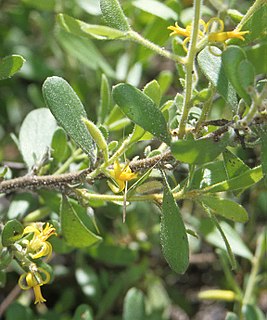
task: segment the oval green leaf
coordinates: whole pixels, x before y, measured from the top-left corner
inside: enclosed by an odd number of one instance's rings
[[[62,201],[60,210],[60,214],[62,231],[63,236],[68,244],[72,246],[77,248],[88,247],[101,241],[103,239],[92,232],[86,225],[91,224],[91,221],[85,221],[90,220],[88,216],[79,214],[78,212],[68,200],[65,196],[62,196]]]
[[[123,31],[128,31],[130,30],[130,26],[118,0],[100,0],[100,7],[104,18],[110,27]]]
[[[172,269],[179,274],[183,274],[187,270],[189,263],[189,247],[187,235],[185,227],[179,208],[174,199],[169,186],[165,186],[164,191],[162,209],[162,213],[160,231],[161,247],[162,245],[163,254],[166,260]]]
[[[25,61],[25,60],[22,56],[18,55],[10,55],[0,59],[0,80],[6,79],[9,78],[19,71],[23,65]]]
[[[43,94],[45,101],[47,105],[50,109],[60,126],[62,126],[70,137],[86,152],[93,162],[95,161],[95,148],[94,143],[91,136],[88,131],[85,125],[82,121],[82,117],[87,118],[85,110],[79,98],[75,92],[69,84],[62,78],[55,76],[46,79],[43,85]]]
[[[134,320],[132,319],[139,320],[144,320],[145,318],[145,298],[143,292],[140,290],[135,288],[131,288],[127,293],[124,300],[123,309],[123,315],[122,319],[125,320]]]
[[[235,109],[237,106],[237,99],[235,91],[232,85],[227,78],[222,63],[222,59],[220,55],[221,53],[220,49],[215,47],[209,48],[211,47],[206,47],[198,54],[197,59],[200,67],[203,73],[216,88],[218,92],[225,100],[228,103]],[[215,55],[211,52],[214,52],[219,55]]]
[[[171,144],[171,150],[175,158],[180,161],[191,164],[201,164],[209,162],[215,159],[218,155],[224,151],[229,142],[230,134],[231,133],[227,132],[217,141],[214,140],[214,137],[206,137],[196,140],[192,139],[184,140],[180,140],[176,141]]]
[[[113,96],[114,100],[124,113],[129,118],[144,129],[168,144],[170,143],[170,134],[168,131],[166,122],[163,115],[152,100],[140,90],[131,85],[122,83],[117,85],[113,87]]]
[[[239,222],[244,223],[248,221],[248,216],[247,212],[244,208],[244,207],[237,203],[228,199],[216,198],[218,197],[210,196],[204,196],[200,199],[205,205],[214,211],[214,213],[224,217],[224,218],[229,219],[235,222]]]
[[[12,244],[21,238],[23,234],[23,230],[24,230],[23,226],[18,220],[14,219],[13,220],[9,220],[5,225],[2,231],[1,236],[1,242],[3,246],[8,246]]]

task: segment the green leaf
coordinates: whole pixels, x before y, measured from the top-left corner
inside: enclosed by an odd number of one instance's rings
[[[52,155],[55,160],[59,163],[60,163],[65,159],[68,147],[67,142],[67,137],[65,131],[61,128],[59,127],[54,133],[51,146],[52,148]]]
[[[74,57],[85,66],[93,70],[101,69],[104,73],[111,77],[114,77],[114,72],[109,64],[91,40],[79,37],[70,33],[68,33],[63,30],[59,30],[56,35],[59,42],[62,46],[67,52],[70,56]]]
[[[143,292],[140,290],[135,288],[131,288],[127,293],[124,300],[123,309],[123,315],[122,319],[125,320],[144,320],[145,318],[145,298]]]
[[[262,170],[265,178],[266,180],[267,174],[267,126],[263,126],[258,129],[259,136],[260,134],[261,146],[261,156]]]
[[[252,261],[253,256],[252,254],[240,237],[236,230],[227,223],[221,220],[220,225],[224,232],[227,239],[234,254],[245,258]],[[211,219],[201,219],[200,223],[199,230],[205,237],[206,241],[212,245],[221,249],[225,250],[225,243],[221,236],[220,232],[218,230],[215,226]]]
[[[224,164],[227,173],[228,179],[230,179],[238,176],[251,169],[238,157],[230,151],[227,149],[223,152]]]
[[[155,0],[137,0],[132,2],[133,5],[138,8],[153,15],[165,20],[174,19],[172,20],[177,20],[178,18],[177,13],[165,4]]]
[[[235,222],[239,222],[243,223],[248,221],[248,216],[247,212],[244,208],[244,207],[237,203],[228,199],[219,198],[212,196],[203,196],[202,198],[201,196],[201,201],[207,206],[214,211],[214,213],[224,217],[224,218],[229,219]]]
[[[64,30],[77,36],[84,37],[95,38],[99,40],[104,40],[122,38],[127,37],[127,34],[117,29],[111,28],[106,26],[89,24],[82,21],[69,16],[61,13],[57,15],[57,21],[58,23]]]
[[[84,108],[79,98],[70,85],[64,79],[59,77],[54,76],[46,79],[43,85],[43,95],[46,103],[55,117],[60,126],[62,126],[70,137],[87,153],[94,163],[95,157],[94,153],[95,149],[94,144],[92,138],[89,133],[81,119],[82,117],[87,118],[86,113]]]
[[[253,64],[254,68],[256,74],[266,74],[267,72],[267,59],[263,58],[267,56],[267,42],[262,42],[253,46],[249,46],[246,50],[247,59]]]
[[[24,160],[29,168],[40,163],[45,157],[48,158],[52,138],[57,126],[54,118],[50,111],[46,108],[40,108],[30,112],[24,120],[21,127],[19,134],[19,142],[20,150],[22,154]]]
[[[55,6],[56,2],[55,0],[37,0],[39,1],[31,0],[23,0],[22,2],[31,7],[35,8],[39,10],[53,11]]]
[[[6,269],[9,265],[13,259],[13,254],[12,250],[9,249],[11,248],[3,247],[2,248],[3,243],[2,242],[2,238],[0,244],[1,244],[0,255],[0,288],[4,286],[3,285],[6,279],[4,278],[1,279],[1,275],[2,277],[3,275],[1,270]],[[5,239],[8,241],[10,241],[10,237],[9,239]]]
[[[251,99],[249,95],[244,87],[243,78],[244,76],[248,78],[247,82],[250,83],[254,81],[254,76],[251,80],[252,74],[250,66],[247,70],[241,70],[242,65],[243,61],[246,61],[246,56],[244,50],[237,46],[229,46],[222,54],[223,67],[226,75],[229,80],[240,97],[244,99],[244,100],[249,106]]]
[[[13,219],[14,220],[9,220],[5,225],[2,231],[1,236],[1,242],[3,246],[8,246],[12,244],[18,240],[23,236],[23,231],[24,229],[22,224],[17,220]]]
[[[254,13],[243,26],[242,31],[249,31],[249,33],[245,35],[245,39],[244,43],[247,44],[253,42],[257,40],[259,41],[265,39],[266,41],[266,35],[267,29],[266,25],[267,17],[267,6],[265,2],[261,7],[259,7],[257,11],[254,12]],[[263,63],[263,58],[262,61]]]
[[[3,271],[0,270],[0,288],[4,288],[6,285],[7,276],[7,272]]]
[[[96,304],[98,303],[100,298],[101,298],[101,286],[99,277],[95,269],[92,267],[86,264],[86,261],[83,261],[83,265],[80,265],[80,267],[76,268],[75,272],[76,280],[84,294],[87,297],[93,302]]]
[[[244,318],[244,320],[266,320],[266,318],[265,316],[259,307],[255,305],[247,304],[248,305],[244,305],[242,309],[242,314]]]
[[[247,60],[244,60],[239,63],[237,71],[238,72],[238,76],[240,83],[240,84],[243,88],[243,89],[247,91],[249,87],[254,85],[254,83],[255,73],[254,68],[251,62]]]
[[[12,77],[15,73],[19,71],[23,65],[25,61],[25,60],[22,56],[18,55],[10,55],[0,59],[0,80],[6,79]]]
[[[17,302],[14,302],[9,305],[7,310],[5,313],[5,320],[12,320],[17,319],[30,320],[34,319],[33,311],[32,311],[30,307],[23,306],[23,305]]]
[[[137,259],[138,257],[138,252],[134,250],[132,250],[126,247],[120,247],[120,246],[103,243],[102,242],[99,246],[90,248],[88,251],[89,255],[93,257],[95,260],[99,261],[108,265],[117,266],[125,266],[133,264]]]
[[[122,83],[113,87],[113,96],[114,100],[125,114],[129,118],[144,129],[157,137],[168,144],[170,143],[170,135],[168,131],[166,122],[162,114],[151,99],[139,90],[136,88],[128,84],[122,84]]]
[[[161,222],[160,233],[161,244],[163,252],[164,257],[172,269],[179,274],[183,274],[187,270],[189,263],[189,247],[187,235],[185,227],[179,208],[174,199],[170,189],[167,184],[164,188]]]
[[[152,80],[152,81],[146,84],[143,90],[144,94],[145,94],[150,98],[152,99],[155,104],[159,107],[161,99],[161,90],[159,84],[156,80]]]
[[[231,179],[206,187],[201,190],[203,192],[217,192],[230,191],[237,190],[250,187],[252,185],[253,185],[262,179],[263,177],[262,167],[258,166],[243,173]]]
[[[62,201],[60,210],[60,214],[62,231],[63,236],[68,244],[74,247],[80,248],[84,247],[88,247],[101,241],[102,238],[95,234],[86,226],[92,222],[88,222],[89,217],[85,214],[83,215],[78,212],[68,200],[65,196],[62,196]]]
[[[231,312],[227,312],[227,314],[225,320],[239,320],[239,318],[235,313]]]
[[[175,158],[180,161],[191,164],[200,164],[209,162],[215,159],[219,154],[223,152],[226,147],[229,143],[229,140],[231,135],[228,131],[218,141],[214,141],[214,137],[204,137],[196,140],[192,139],[182,140],[177,140],[171,144],[171,150]]]
[[[93,316],[92,311],[90,306],[85,304],[80,304],[76,309],[73,317],[72,320],[93,320]]]
[[[104,18],[108,25],[113,28],[123,31],[128,31],[131,29],[126,17],[124,14],[122,9],[118,0],[100,0],[100,7]]]
[[[102,74],[101,82],[100,99],[100,104],[98,114],[100,123],[104,123],[104,122],[110,111],[111,107],[111,99],[110,86],[107,78],[105,74]]]
[[[235,109],[237,106],[237,99],[235,91],[232,85],[227,78],[222,64],[222,60],[221,56],[214,55],[212,52],[219,54],[221,53],[220,49],[213,47],[206,47],[198,54],[197,58],[199,65],[203,73],[216,88],[218,92],[225,100],[228,103]]]

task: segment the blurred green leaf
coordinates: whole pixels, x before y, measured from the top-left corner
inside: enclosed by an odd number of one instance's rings
[[[42,108],[31,111],[24,120],[21,127],[19,134],[19,138],[20,150],[24,159],[29,169],[43,161],[44,157],[49,158],[49,153],[50,147],[52,140],[53,135],[57,127],[56,122],[50,111],[46,108]]]
[[[10,55],[0,59],[0,80],[6,79],[12,77],[15,73],[19,71],[23,65],[25,61],[25,60],[22,56],[18,55]]]
[[[189,262],[189,247],[187,235],[185,227],[179,208],[174,199],[170,189],[167,184],[164,188],[161,222],[160,233],[161,244],[164,257],[172,269],[179,274],[183,274],[187,270]]]
[[[61,222],[62,232],[63,236],[68,244],[74,247],[80,248],[84,247],[88,247],[101,241],[102,238],[90,231],[86,225],[88,223],[85,218],[89,219],[89,216],[82,216],[74,209],[72,205],[65,196],[62,196],[62,201],[60,211]]]
[[[72,320],[93,320],[93,315],[90,306],[85,304],[80,304],[76,309],[73,317]]]
[[[30,307],[25,306],[17,302],[13,302],[13,303],[9,305],[7,310],[5,314],[5,320],[15,320],[13,319],[20,320],[34,320],[35,318],[33,312]]]
[[[130,30],[130,26],[118,0],[100,0],[100,7],[104,18],[106,22],[110,27],[123,31],[128,31]]]
[[[143,292],[140,290],[135,288],[131,288],[127,293],[124,300],[123,309],[123,314],[122,319],[125,320],[144,320],[145,318],[145,300]]]
[[[267,59],[263,58],[267,56],[267,42],[262,42],[253,46],[247,47],[245,51],[247,56],[247,59],[251,62],[254,67],[255,73],[258,74],[266,74],[267,72]]]
[[[205,137],[195,140],[191,138],[186,140],[178,140],[172,143],[171,150],[175,158],[180,161],[191,164],[200,164],[212,161],[220,154],[221,154],[229,143],[229,141],[231,134],[227,132],[217,141],[214,140],[214,137]]]
[[[0,288],[4,288],[6,284],[6,279],[7,273],[4,271],[0,270]]]
[[[227,239],[234,254],[245,258],[252,261],[253,256],[252,254],[243,241],[235,229],[231,227],[228,223],[223,221],[219,223],[221,227],[224,232]],[[211,219],[201,219],[199,227],[199,231],[205,236],[206,241],[212,245],[221,249],[226,250],[224,241],[222,238],[220,233],[215,226]]]
[[[226,102],[230,104],[235,111],[237,104],[237,99],[235,91],[232,85],[227,78],[222,63],[222,59],[219,55],[222,52],[217,47],[211,46],[213,47],[206,47],[198,54],[197,59],[200,67],[203,73],[216,88],[219,94],[224,98]],[[219,54],[214,56],[213,52]]]
[[[171,20],[169,19],[177,20],[178,17],[176,12],[174,11],[165,4],[155,0],[137,0],[132,2],[133,5],[138,8],[142,10],[158,17],[165,20]]]
[[[30,210],[31,204],[36,204],[36,202],[32,195],[28,193],[22,193],[14,195],[13,200],[10,205],[8,209],[7,216],[10,219],[20,219]]]
[[[227,314],[225,320],[239,320],[238,316],[234,313],[232,312],[227,312]]]
[[[217,214],[222,216],[227,219],[229,219],[235,222],[239,222],[243,223],[248,221],[248,216],[247,212],[244,208],[244,207],[237,203],[231,200],[227,199],[218,198],[213,196],[204,196],[200,198],[202,202],[211,209]]]
[[[244,320],[266,320],[266,318],[262,311],[260,310],[258,306],[250,304],[246,304],[248,305],[244,305],[242,309],[242,314],[244,318]]]
[[[31,0],[23,0],[22,2],[31,7],[35,8],[39,10],[42,10],[53,11],[56,4],[56,1],[54,0],[37,0],[39,1]]]
[[[67,137],[65,132],[62,128],[58,128],[54,133],[51,146],[52,148],[52,155],[55,160],[59,163],[63,161],[65,158],[67,151],[68,146],[67,143]]]
[[[159,84],[156,80],[153,80],[146,84],[143,90],[144,94],[146,94],[159,108],[159,106],[161,99],[161,90]]]
[[[222,54],[222,60],[224,71],[228,79],[240,97],[244,99],[244,100],[249,106],[251,99],[247,91],[244,87],[246,83],[253,83],[254,79],[254,74],[251,70],[251,67],[243,69],[242,70],[242,65],[246,59],[245,51],[238,46],[229,46]],[[247,67],[248,62],[245,62],[246,66]],[[244,84],[244,76],[246,82]]]
[[[225,181],[206,187],[201,190],[204,192],[216,192],[231,191],[246,188],[251,186],[261,180],[263,177],[262,167],[258,166],[245,172],[240,174],[240,175]]]
[[[93,247],[88,250],[89,254],[96,260],[106,264],[108,265],[121,266],[125,266],[130,265],[137,260],[138,256],[138,252],[136,250],[132,250],[126,247],[121,247],[116,245],[112,245],[104,243],[102,243],[96,247]]]
[[[100,99],[100,104],[98,112],[99,120],[100,123],[104,123],[104,121],[109,113],[111,108],[111,99],[110,86],[107,78],[105,74],[102,74],[101,82]]]
[[[43,95],[46,103],[55,117],[60,126],[62,126],[73,140],[88,154],[92,161],[96,160],[95,159],[94,148],[95,150],[94,144],[92,138],[89,133],[81,119],[82,117],[87,118],[85,110],[79,98],[75,92],[69,84],[62,78],[54,76],[46,79],[43,85]]]
[[[77,36],[84,37],[95,38],[99,40],[106,40],[111,39],[122,38],[127,37],[126,33],[116,29],[105,26],[99,25],[89,24],[82,21],[69,16],[65,14],[60,13],[57,17],[57,21],[60,26],[64,28],[64,30]]]
[[[158,109],[152,100],[138,89],[128,84],[121,84],[116,85],[113,89],[113,97],[115,101],[125,114],[133,121],[147,131],[151,133],[168,144],[170,143],[170,135],[168,131],[166,122],[162,114]]]

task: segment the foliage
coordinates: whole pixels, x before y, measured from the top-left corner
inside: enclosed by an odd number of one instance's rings
[[[205,318],[205,300],[215,301],[221,312],[216,319],[263,319],[267,308],[261,301],[266,292],[266,223],[267,126],[266,43],[266,22],[267,8],[265,0],[257,0],[252,4],[236,0],[231,8],[222,1],[210,0],[205,6],[201,1],[113,0],[39,1],[25,0],[15,4],[3,1],[0,17],[5,22],[1,33],[4,57],[0,61],[1,96],[0,141],[0,236],[0,284],[2,288],[0,314],[7,319],[91,319],[156,320],[186,318],[194,319]],[[189,296],[193,289],[196,299]]]

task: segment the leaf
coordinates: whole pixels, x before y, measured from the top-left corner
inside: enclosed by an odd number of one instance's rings
[[[97,304],[102,295],[101,290],[101,286],[99,277],[95,269],[90,266],[86,264],[86,261],[83,261],[83,265],[77,268],[76,267],[75,274],[76,280],[84,294],[87,297],[95,304]]]
[[[253,256],[252,254],[240,237],[236,230],[231,227],[228,223],[221,220],[220,225],[223,230],[232,250],[234,254],[245,258],[252,261]],[[225,243],[221,236],[220,232],[218,231],[211,219],[201,219],[200,223],[199,230],[205,237],[206,241],[212,245],[221,249],[225,250]]]
[[[266,320],[266,318],[265,316],[259,307],[256,305],[246,304],[248,305],[244,305],[242,309],[242,314],[244,318],[244,320]]]
[[[157,106],[158,107],[159,107],[161,99],[161,90],[159,84],[156,80],[152,80],[152,81],[146,84],[143,90],[144,94],[146,94]]]
[[[131,288],[127,293],[124,300],[123,309],[123,315],[122,319],[125,320],[144,320],[145,318],[145,298],[143,292],[140,290],[135,288]]]
[[[165,20],[174,19],[172,20],[177,20],[178,18],[177,13],[166,5],[165,4],[155,0],[137,0],[132,2],[133,5],[138,8],[153,15]]]
[[[196,140],[192,139],[182,140],[177,140],[171,144],[171,149],[172,153],[176,159],[182,162],[193,164],[200,164],[209,162],[215,159],[219,154],[223,152],[226,147],[229,143],[229,140],[231,135],[228,131],[218,141],[214,141],[214,137],[204,137]]]
[[[99,242],[103,239],[91,231],[92,230],[87,229],[89,228],[85,225],[91,222],[85,221],[90,218],[86,215],[82,215],[77,212],[72,205],[65,196],[62,196],[62,199],[60,211],[60,215],[62,231],[63,236],[68,244],[74,247],[78,248],[89,247]]]
[[[103,56],[92,41],[89,39],[78,37],[70,33],[68,33],[63,30],[59,30],[56,35],[59,42],[69,55],[76,58],[79,61],[89,68],[93,70],[101,69],[105,73],[110,77],[114,77],[114,72],[111,67]]]
[[[231,312],[227,312],[227,314],[225,320],[239,320],[239,318],[235,313]]]
[[[126,33],[117,29],[111,28],[106,26],[89,24],[82,21],[61,13],[57,15],[57,22],[64,30],[77,36],[84,37],[94,38],[100,40],[104,40],[122,38],[127,37]]]
[[[166,122],[162,114],[151,99],[139,90],[131,85],[122,83],[113,87],[113,96],[114,100],[125,114],[129,118],[144,129],[157,137],[168,144],[170,143],[170,135],[168,131]]]
[[[118,0],[100,0],[100,7],[104,18],[110,27],[123,31],[128,31],[130,30],[130,26],[125,15],[124,14],[122,9]]]
[[[37,0],[39,1],[31,0],[23,0],[23,4],[24,3],[29,6],[37,9],[40,10],[45,11],[43,10],[49,11],[53,11],[55,6],[56,2],[55,0]]]
[[[237,99],[235,91],[232,85],[227,78],[222,64],[222,60],[221,56],[214,55],[212,52],[219,54],[221,53],[220,49],[213,47],[206,47],[198,54],[197,58],[199,65],[203,73],[216,88],[218,92],[225,100],[228,103],[232,106],[235,110],[237,106]]]
[[[74,315],[73,320],[93,320],[93,316],[92,311],[90,306],[85,304],[80,304],[76,309]]]
[[[247,60],[244,60],[239,63],[237,71],[238,72],[238,76],[240,83],[240,84],[243,88],[243,89],[247,91],[249,87],[254,85],[254,81],[255,75],[254,68],[251,62]]]
[[[233,178],[201,189],[202,192],[218,192],[229,191],[238,190],[240,189],[247,188],[261,180],[263,178],[262,167],[258,166],[243,173]]]
[[[44,157],[48,157],[53,135],[57,127],[56,122],[53,116],[50,111],[46,108],[40,108],[30,112],[24,120],[21,127],[19,134],[19,142],[20,150],[22,154],[24,160],[28,167],[31,168],[42,161]]]
[[[105,74],[102,74],[101,83],[100,97],[101,97],[99,109],[98,113],[99,117],[99,122],[102,123],[104,122],[110,111],[111,105],[111,99],[110,86],[107,78]]]
[[[88,131],[85,125],[81,119],[82,117],[87,118],[86,113],[84,108],[79,98],[70,85],[64,79],[59,77],[54,76],[46,79],[43,85],[43,94],[45,101],[47,105],[50,109],[60,126],[62,126],[70,137],[86,152],[94,163],[95,157],[94,152],[95,150],[94,143],[91,136]]]
[[[224,218],[229,219],[235,222],[239,222],[243,223],[248,221],[248,216],[247,212],[244,208],[244,207],[237,203],[228,199],[219,198],[212,196],[203,196],[202,198],[201,196],[201,201],[207,206],[214,211],[214,213],[224,217]]]
[[[259,137],[260,135],[261,145],[261,156],[262,170],[265,178],[266,180],[267,174],[267,126],[265,125],[266,126],[262,126],[258,129]]]
[[[229,179],[233,178],[242,174],[250,169],[242,160],[230,151],[227,149],[223,152],[224,164],[225,168]]]
[[[267,59],[262,58],[267,56],[267,42],[262,42],[253,46],[249,46],[246,50],[247,59],[253,64],[254,68],[256,74],[266,74],[267,72]]]
[[[55,160],[59,163],[63,161],[65,159],[68,147],[67,142],[67,137],[65,131],[61,128],[59,127],[54,133],[51,146],[52,148],[52,155]]]
[[[24,228],[23,226],[18,220],[14,219],[8,221],[3,228],[2,232],[1,233],[1,244],[4,246],[8,246],[14,243],[18,240],[23,236],[23,232]]]
[[[187,270],[189,263],[189,247],[187,235],[185,227],[179,208],[176,203],[174,199],[170,189],[167,184],[164,188],[161,222],[160,231],[161,247],[162,245],[163,254],[166,260],[172,269],[179,274],[183,274]]]
[[[242,65],[239,65],[244,61],[246,61],[246,56],[244,50],[237,46],[229,46],[222,54],[222,60],[224,71],[227,77],[240,97],[244,99],[244,100],[249,106],[251,99],[249,95],[242,85],[244,76],[248,77],[248,83],[254,82],[254,77],[252,82],[251,76],[251,67],[247,70],[240,71]]]
[[[22,56],[18,55],[10,55],[0,59],[0,80],[6,79],[12,77],[15,73],[19,71],[23,65],[25,61],[25,60]]]

